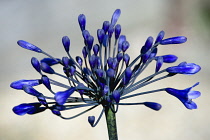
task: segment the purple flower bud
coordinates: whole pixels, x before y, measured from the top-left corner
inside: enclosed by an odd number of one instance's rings
[[[94,40],[94,37],[90,35],[87,39],[87,44],[89,52],[92,48]]]
[[[34,45],[30,43],[23,40],[20,40],[16,43],[23,48],[33,51],[40,53],[44,52],[41,50],[41,49]]]
[[[158,72],[162,66],[163,62],[163,57],[159,56],[157,59],[155,72]]]
[[[114,32],[114,26],[110,25],[108,30],[108,34],[109,38],[111,38]]]
[[[110,21],[104,21],[103,24],[102,30],[103,29],[106,35],[107,30],[108,31],[110,23],[108,22]]]
[[[55,60],[51,58],[45,58],[40,61],[42,63],[43,62],[49,65],[50,66],[57,64],[61,61],[59,58],[55,58],[57,59]],[[56,62],[56,60],[57,60],[57,61]]]
[[[57,92],[54,97],[55,101],[60,105],[63,105],[67,100],[71,94],[75,91],[75,87],[71,87],[71,88],[65,91]]]
[[[115,27],[115,39],[118,39],[120,35],[121,31],[121,25],[119,24],[118,23]]]
[[[69,70],[70,76],[73,76],[76,70],[74,66],[70,66]]]
[[[165,33],[164,31],[160,31],[156,39],[155,44],[160,42],[164,37]]]
[[[80,14],[78,17],[78,21],[80,26],[81,31],[85,30],[86,22],[86,18],[84,14]]]
[[[69,65],[69,58],[68,57],[64,57],[62,58],[62,62],[64,66],[64,67],[68,67]]]
[[[80,56],[76,56],[76,60],[79,65],[82,66],[83,62],[82,58]]]
[[[143,54],[144,54],[152,47],[153,41],[153,37],[149,36],[151,37],[148,37],[146,41],[144,46],[142,47],[141,52]]]
[[[128,41],[124,41],[122,44],[122,51],[124,52],[128,49],[130,45]]]
[[[105,33],[103,29],[98,29],[97,31],[97,35],[99,43],[101,44],[103,41]]]
[[[109,68],[106,72],[106,73],[108,77],[113,78],[115,75],[115,70],[114,70],[111,68]]]
[[[163,58],[163,62],[166,63],[173,63],[179,58],[177,56],[173,55],[162,55],[164,56],[160,56]]]
[[[27,112],[27,114],[31,115],[39,113],[44,111],[48,108],[44,107],[40,107],[38,108],[34,108]]]
[[[124,63],[125,61],[126,66],[128,66],[130,58],[131,57],[127,54],[126,53],[123,57]]]
[[[109,68],[112,68],[113,60],[112,56],[111,58],[110,56],[107,60],[107,65],[108,63]]]
[[[158,49],[156,48],[154,49],[153,49],[150,55],[150,57],[151,59],[155,57],[157,53]]]
[[[46,75],[42,75],[42,79],[41,77],[42,82],[46,87],[47,88],[50,90],[51,90],[50,80],[49,79]]]
[[[170,73],[175,73],[182,74],[191,75],[195,74],[201,70],[201,67],[200,66],[193,63],[181,63],[177,66],[175,66],[167,68],[166,71]]]
[[[48,107],[48,104],[44,96],[38,96],[37,98],[41,104],[47,107]]]
[[[118,52],[117,57],[118,62],[120,62],[121,61],[123,57],[123,53],[119,53]]]
[[[107,34],[106,36],[105,34],[103,41],[103,46],[106,47],[108,46],[109,39]]]
[[[50,74],[54,74],[56,72],[46,63],[42,62],[41,65],[41,70],[45,72],[46,73]]]
[[[95,120],[95,116],[89,116],[88,119],[88,121],[92,127],[93,127]]]
[[[199,91],[191,91],[191,89],[199,84],[200,83],[197,83],[195,84],[191,87],[187,88],[183,90],[180,90],[172,88],[166,88],[165,91],[170,94],[176,97],[184,104],[187,109],[197,109],[197,105],[191,100],[194,99],[198,98],[201,94]]]
[[[41,80],[37,79],[35,80],[21,80],[15,81],[10,84],[10,87],[15,89],[22,90],[24,85],[31,86],[36,86],[41,84],[43,82]]]
[[[27,93],[33,96],[34,96],[38,97],[43,95],[42,94],[33,88],[33,87],[25,85],[24,87],[23,85],[23,90]]]
[[[86,58],[88,53],[86,49],[86,46],[84,46],[82,50],[83,56],[85,58]]]
[[[121,52],[122,50],[122,45],[125,40],[126,42],[126,36],[124,35],[120,35],[118,42],[118,52]]]
[[[104,75],[104,71],[101,69],[96,69],[96,71],[95,72],[97,77],[103,77]]]
[[[151,51],[147,51],[146,53],[142,55],[143,64],[144,62],[145,64],[150,57],[151,53]]]
[[[31,62],[32,66],[36,69],[36,71],[40,73],[41,71],[40,64],[38,60],[34,57],[31,58]]]
[[[97,56],[97,55],[99,51],[99,45],[97,44],[96,43],[93,47],[93,51],[96,56]]]
[[[69,40],[68,36],[64,36],[62,39],[62,41],[64,48],[66,52],[69,52],[70,46],[70,38]]]
[[[18,115],[22,115],[21,116],[26,114],[32,110],[37,109],[42,105],[39,103],[30,103],[28,104],[24,103],[22,104],[21,104],[17,106],[16,105],[13,109],[13,112]]]
[[[90,36],[90,35],[89,31],[85,30],[83,30],[82,33],[84,40],[87,41],[89,36]]]
[[[111,20],[111,24],[114,26],[117,22],[118,18],[120,17],[121,11],[120,9],[116,9],[112,16]]]
[[[185,43],[187,40],[188,39],[184,36],[178,36],[176,37],[168,38],[160,41],[160,44],[163,45],[174,44],[178,44]]]
[[[110,88],[106,85],[105,85],[102,91],[103,96],[108,93],[109,89]]]
[[[113,91],[112,96],[116,103],[118,104],[120,100],[120,92],[118,90],[114,90],[116,91]]]
[[[96,66],[96,56],[95,55],[91,55],[89,59],[89,63],[92,69],[93,68]]]
[[[118,62],[117,58],[113,58],[112,69],[116,70],[118,66],[119,62]]]
[[[125,71],[125,74],[122,80],[123,84],[123,85],[127,85],[128,84],[130,80],[132,75],[132,71],[130,67],[127,67]]]
[[[161,104],[152,102],[144,102],[144,104],[145,106],[157,111],[158,111],[162,108]]]

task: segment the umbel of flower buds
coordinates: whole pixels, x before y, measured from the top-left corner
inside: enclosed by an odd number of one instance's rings
[[[198,91],[191,90],[198,85],[198,83],[183,90],[169,87],[158,89],[153,89],[152,83],[159,82],[162,88],[164,86],[161,80],[174,76],[178,74],[191,75],[198,73],[201,69],[199,65],[192,63],[183,62],[177,65],[169,66],[171,63],[175,63],[178,58],[177,56],[172,54],[158,55],[158,50],[163,49],[167,45],[176,49],[176,44],[181,44],[186,42],[187,38],[183,36],[164,38],[166,32],[160,31],[154,41],[153,37],[149,36],[139,49],[139,54],[135,56],[136,53],[128,53],[128,49],[136,46],[131,46],[125,35],[121,33],[123,32],[121,25],[117,23],[121,13],[121,9],[116,9],[110,21],[104,21],[100,29],[96,29],[96,34],[93,34],[86,28],[86,18],[84,14],[79,14],[78,21],[82,37],[84,40],[84,45],[77,48],[77,49],[81,48],[81,55],[77,56],[70,50],[70,39],[68,36],[64,36],[61,41],[65,50],[66,54],[63,58],[56,58],[42,50],[38,47],[24,40],[20,40],[17,42],[19,46],[25,49],[43,54],[48,57],[39,60],[32,56],[31,63],[34,69],[40,74],[40,78],[33,78],[28,80],[24,79],[16,81],[11,83],[10,87],[18,90],[22,90],[34,99],[38,101],[31,103],[23,103],[14,107],[13,112],[18,115],[31,114],[29,115],[40,113],[46,110],[50,110],[55,115],[64,119],[72,119],[81,115],[99,106],[103,106],[101,112],[98,118],[94,116],[89,116],[88,121],[91,126],[95,127],[104,113],[109,109],[116,114],[121,105],[142,105],[153,110],[157,111],[161,109],[161,104],[152,101],[136,102],[131,102],[121,101],[123,100],[146,94],[161,92],[169,94],[177,98],[188,109],[196,109],[197,107],[196,103],[192,100],[197,98],[202,94]],[[86,108],[78,114],[69,117],[62,114],[63,111],[70,111],[77,108]],[[148,69],[148,67],[153,61],[155,65],[150,75],[143,77],[142,73]],[[38,87],[44,85],[50,94],[43,93],[38,90]],[[138,89],[151,85],[151,90],[142,92]],[[64,79],[65,83],[54,79],[56,76]],[[59,71],[53,67],[58,64],[60,67]],[[55,86],[59,87],[60,90],[56,90]],[[163,65],[167,65],[167,68],[163,68]],[[93,38],[96,35],[97,39]]]

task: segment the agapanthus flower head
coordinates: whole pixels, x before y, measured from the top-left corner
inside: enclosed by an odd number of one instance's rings
[[[180,36],[164,39],[165,32],[161,31],[157,36],[155,41],[150,35],[140,49],[140,54],[131,60],[130,56],[135,54],[128,54],[127,51],[130,47],[129,41],[127,40],[125,35],[121,34],[121,25],[117,23],[121,13],[120,9],[117,9],[112,16],[111,21],[104,21],[101,29],[97,29],[97,41],[90,33],[86,27],[86,18],[84,14],[79,15],[78,20],[81,31],[84,41],[84,46],[81,46],[81,56],[72,56],[73,54],[70,49],[70,38],[65,35],[62,39],[62,43],[67,54],[67,56],[65,56],[60,59],[54,57],[32,44],[28,42],[21,40],[18,41],[18,45],[26,49],[47,55],[48,56],[40,61],[33,56],[30,63],[41,76],[41,78],[28,80],[21,80],[13,82],[10,86],[15,89],[23,90],[28,94],[34,96],[39,100],[35,103],[26,103],[18,105],[13,108],[14,113],[18,115],[35,114],[47,110],[51,110],[52,113],[64,119],[72,119],[81,115],[99,106],[102,106],[102,110],[97,120],[94,116],[88,116],[88,121],[92,127],[96,126],[103,114],[106,114],[109,109],[115,114],[118,110],[119,106],[124,105],[143,105],[149,108],[157,111],[161,109],[162,106],[158,103],[154,102],[142,102],[132,103],[120,102],[123,100],[137,96],[157,92],[164,91],[176,97],[189,109],[197,109],[196,104],[191,100],[200,96],[200,91],[191,91],[197,84],[189,88],[182,90],[171,88],[152,89],[148,91],[137,93],[133,92],[143,87],[166,78],[174,76],[177,74],[193,75],[200,71],[200,66],[196,64],[183,62],[176,66],[169,67],[163,70],[162,66],[166,63],[174,63],[178,58],[176,55],[170,54],[158,56],[158,45],[179,44],[186,42],[187,38],[183,36]],[[85,108],[89,107],[89,108],[76,115],[69,117],[64,117],[61,112],[79,108]],[[142,72],[148,68],[149,64],[153,62],[157,63],[152,74],[146,77],[138,79]],[[52,96],[47,96],[33,87],[43,85],[48,89]],[[50,77],[51,75],[55,75],[64,78],[68,83],[67,85]],[[63,74],[57,72],[53,67],[55,65],[60,65],[63,72]],[[64,89],[56,92],[52,86],[58,86]],[[112,41],[114,38],[114,44]]]

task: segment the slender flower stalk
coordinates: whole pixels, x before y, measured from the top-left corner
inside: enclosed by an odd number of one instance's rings
[[[49,109],[54,115],[66,120],[75,118],[88,112],[101,105],[102,109],[98,117],[92,116],[88,116],[88,121],[91,126],[95,127],[103,116],[105,113],[109,138],[111,140],[118,140],[117,130],[116,115],[121,105],[142,105],[156,111],[160,110],[162,108],[161,104],[150,101],[131,103],[121,102],[122,100],[146,94],[161,92],[165,92],[179,99],[187,109],[197,109],[197,104],[191,100],[201,96],[199,91],[190,90],[199,84],[197,83],[191,87],[181,90],[170,88],[152,89],[149,91],[133,93],[135,91],[143,87],[167,78],[172,77],[178,74],[193,75],[200,71],[201,68],[198,64],[183,62],[175,66],[171,66],[163,70],[162,67],[165,63],[174,63],[178,58],[176,55],[170,54],[158,56],[158,45],[180,44],[187,41],[187,37],[181,36],[173,37],[164,39],[165,32],[161,31],[157,36],[155,41],[153,37],[149,36],[140,50],[140,54],[132,61],[127,51],[129,49],[130,45],[125,35],[121,35],[122,29],[121,24],[116,24],[121,13],[120,9],[116,9],[112,16],[111,21],[104,21],[101,29],[97,29],[97,41],[86,28],[86,18],[84,14],[79,14],[78,21],[84,41],[84,46],[81,50],[82,56],[71,56],[70,49],[71,44],[68,36],[64,36],[62,39],[62,43],[67,54],[67,57],[55,58],[38,47],[24,40],[20,40],[16,43],[21,47],[44,55],[48,57],[39,60],[33,56],[31,59],[31,63],[34,69],[40,74],[40,78],[27,80],[25,79],[19,80],[11,83],[10,87],[18,90],[22,90],[29,95],[37,98],[38,102],[28,103],[23,103],[14,107],[13,112],[18,115],[30,114],[31,115],[39,113]],[[152,62],[156,63],[154,70],[152,74],[139,80],[137,78],[141,73],[145,71]],[[77,114],[72,116],[63,116],[63,111],[69,111],[78,108],[84,108],[84,110]],[[48,89],[52,96],[46,96],[33,87],[43,85]],[[65,84],[59,81],[49,78],[52,74],[62,78],[69,83]],[[63,71],[63,74],[57,72],[53,68],[54,65],[60,65]],[[64,89],[61,91],[55,91],[54,85]]]

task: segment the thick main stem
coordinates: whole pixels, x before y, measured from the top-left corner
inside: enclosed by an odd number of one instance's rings
[[[110,107],[105,107],[105,111],[106,119],[107,126],[109,138],[109,140],[118,140],[117,129],[116,120],[115,113],[113,113]]]

